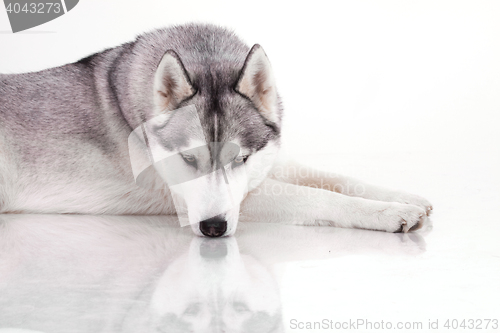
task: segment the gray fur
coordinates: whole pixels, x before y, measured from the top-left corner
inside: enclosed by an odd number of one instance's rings
[[[174,212],[168,190],[150,191],[135,185],[128,154],[127,139],[133,129],[154,116],[152,95],[154,75],[160,61],[167,50],[174,50],[179,56],[196,91],[193,97],[177,106],[195,104],[199,111],[205,136],[210,142],[223,142],[239,137],[243,147],[255,151],[265,147],[269,141],[279,141],[282,107],[278,105],[279,114],[277,123],[271,123],[261,115],[251,101],[234,90],[250,48],[230,31],[213,25],[190,24],[154,31],[138,37],[135,41],[92,55],[74,63],[33,73],[0,75],[0,185],[0,212],[112,214],[165,214]]]

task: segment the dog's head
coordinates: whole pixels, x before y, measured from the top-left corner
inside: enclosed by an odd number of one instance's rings
[[[162,158],[154,158],[156,170],[168,184],[179,216],[184,216],[196,234],[214,237],[231,235],[235,232],[240,213],[240,205],[247,193],[257,187],[267,176],[279,147],[281,118],[281,107],[269,61],[260,45],[255,45],[242,60],[231,56],[195,62],[189,58],[189,66],[185,67],[180,55],[169,49],[163,56],[154,74],[154,117],[143,126],[142,130],[147,132],[151,153]]]

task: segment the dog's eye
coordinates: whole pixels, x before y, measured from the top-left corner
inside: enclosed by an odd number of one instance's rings
[[[234,165],[237,166],[241,165],[247,161],[248,157],[249,156],[237,156],[234,160]]]
[[[188,164],[194,166],[196,166],[196,158],[194,156],[190,155],[181,155],[184,161]]]

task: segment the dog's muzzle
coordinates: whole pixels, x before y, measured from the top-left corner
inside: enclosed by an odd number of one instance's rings
[[[227,230],[227,221],[223,218],[219,216],[217,216],[200,222],[199,224],[200,230],[201,231],[203,235],[210,237],[219,237],[223,235]]]

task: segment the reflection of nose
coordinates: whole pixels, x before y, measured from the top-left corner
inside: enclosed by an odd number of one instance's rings
[[[205,238],[203,242],[199,246],[199,250],[200,256],[204,259],[224,259],[228,254],[227,238],[209,239]]]
[[[223,235],[226,231],[227,229],[227,223],[226,221],[223,217],[217,216],[200,222],[200,231],[201,231],[203,235],[211,237],[219,237]]]

